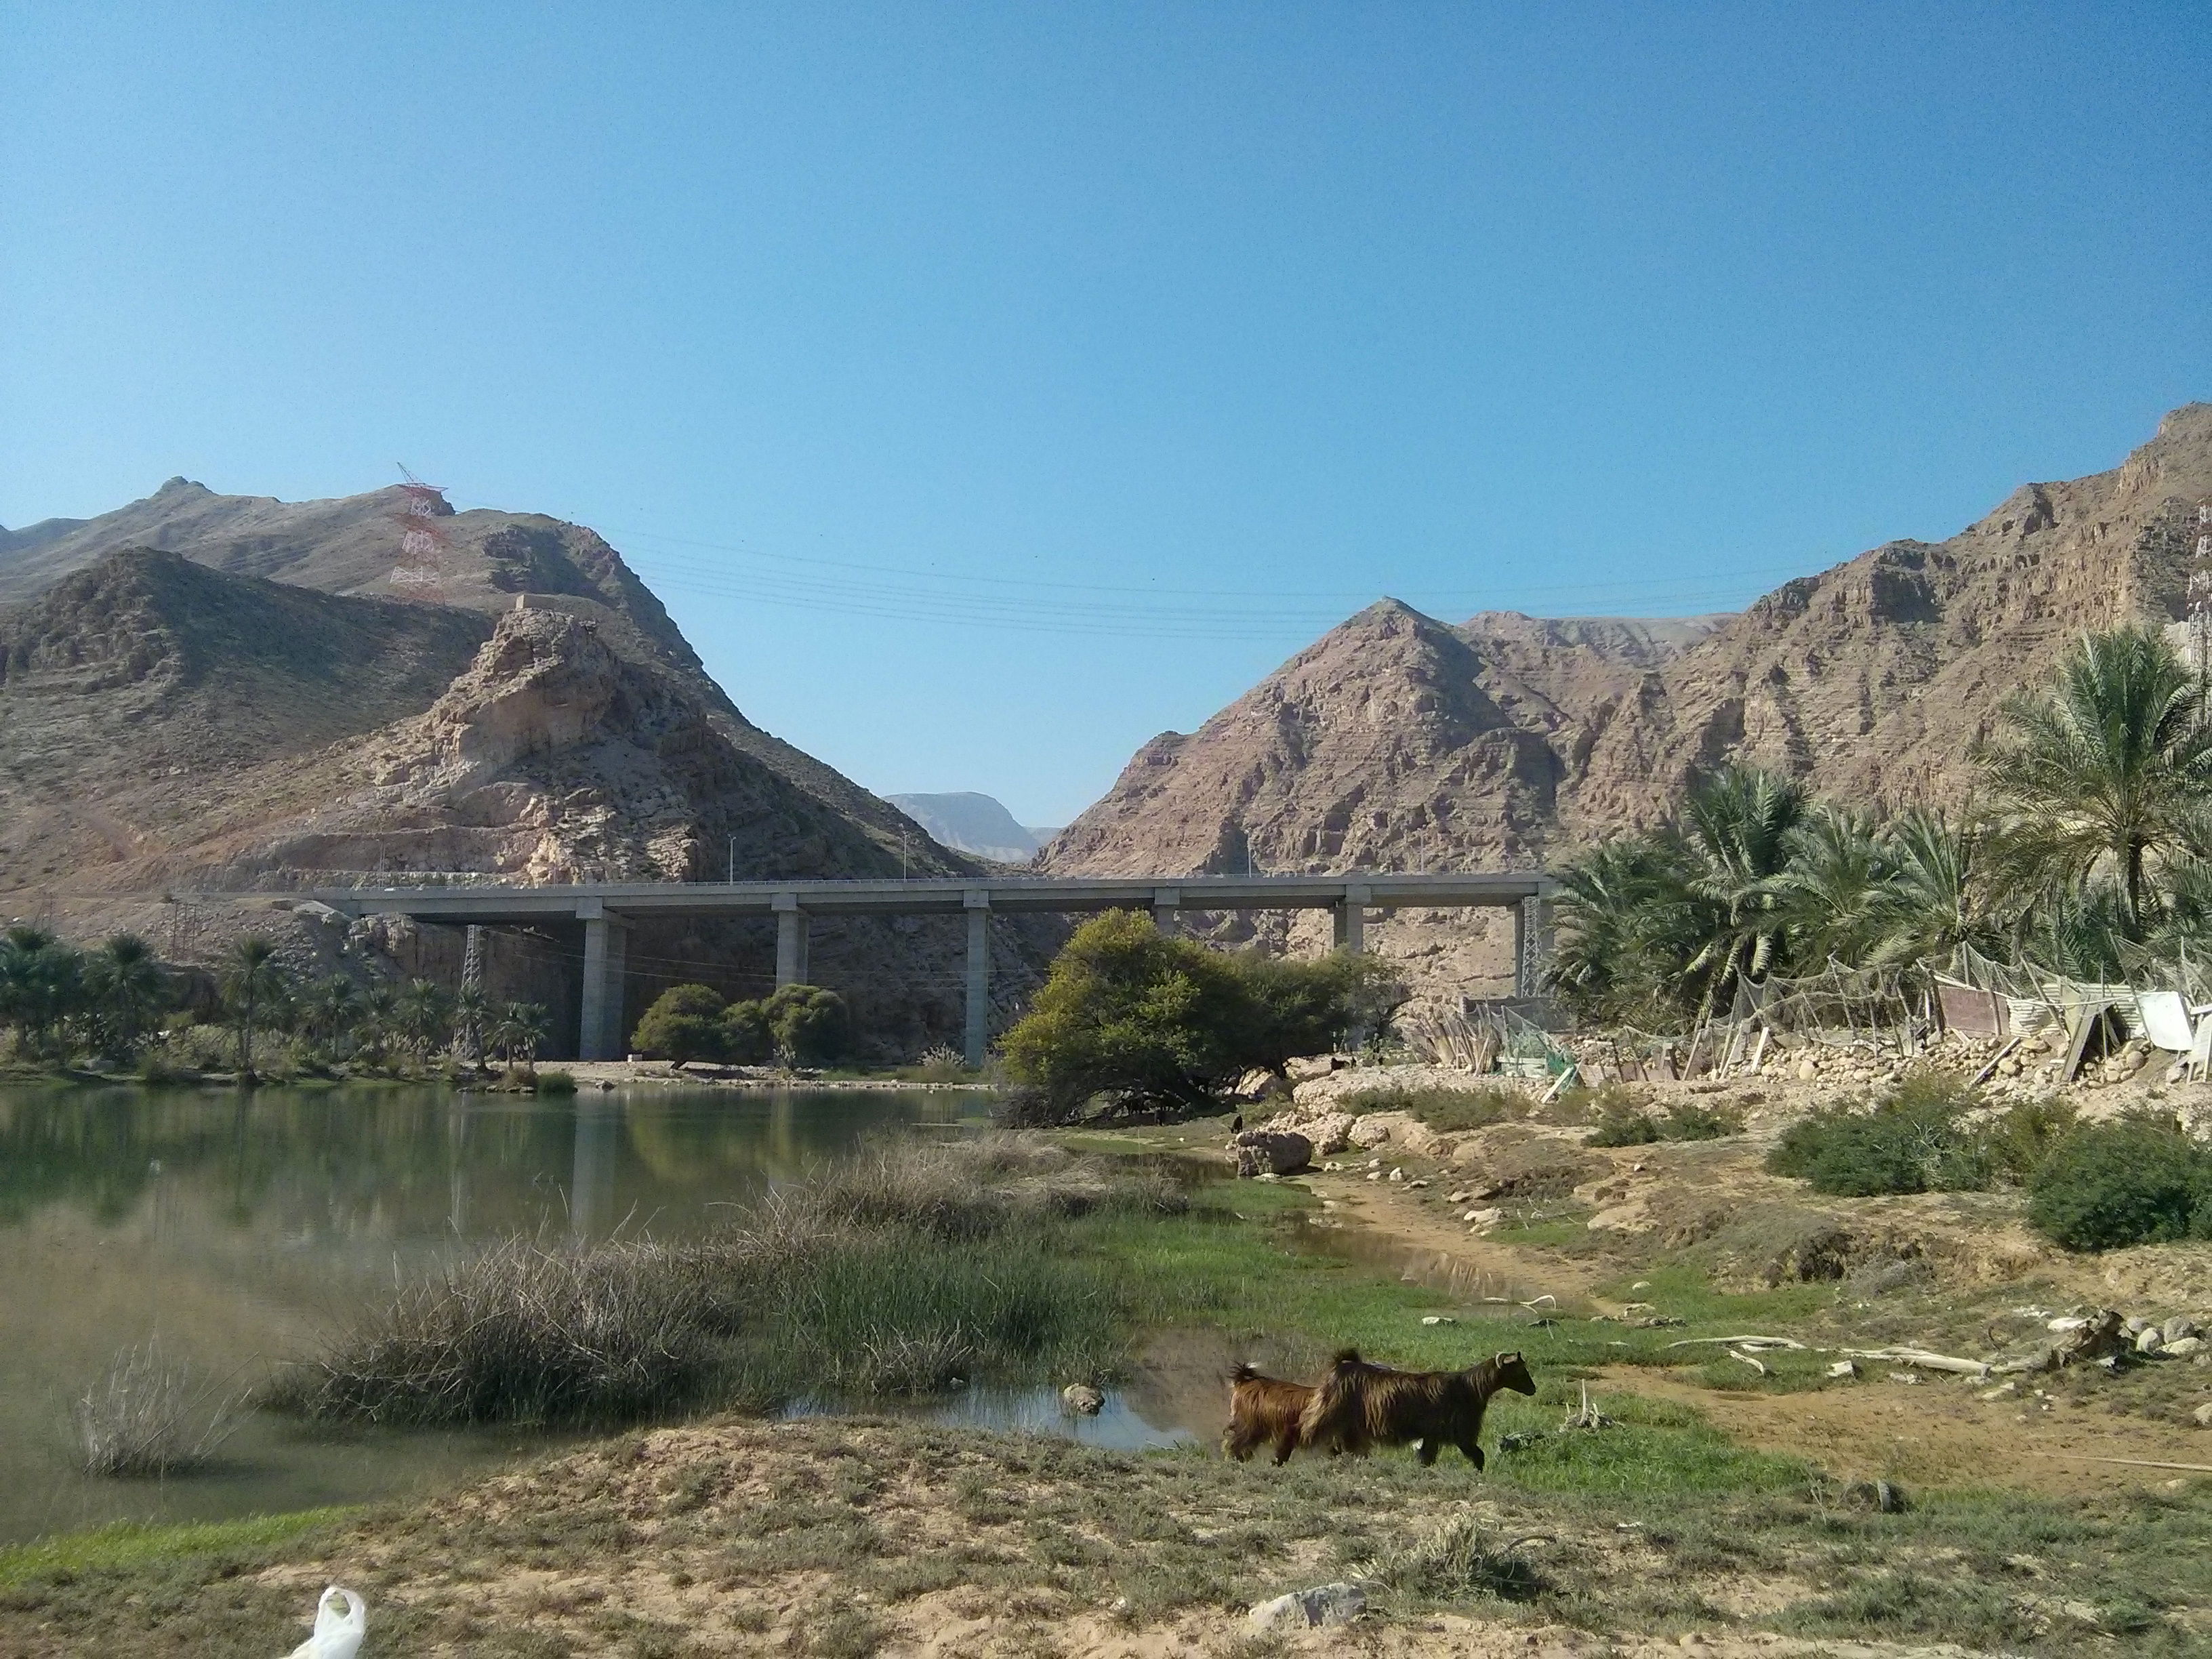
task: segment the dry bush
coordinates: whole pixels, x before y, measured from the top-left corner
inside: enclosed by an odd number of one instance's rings
[[[237,1425],[234,1401],[216,1397],[212,1385],[185,1364],[163,1357],[157,1340],[119,1351],[99,1382],[77,1401],[71,1415],[84,1469],[96,1477],[157,1478],[188,1472],[205,1464]]]

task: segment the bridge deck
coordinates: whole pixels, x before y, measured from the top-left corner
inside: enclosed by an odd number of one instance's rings
[[[531,887],[447,885],[334,888],[315,890],[312,897],[348,914],[402,913],[424,921],[512,923],[612,915],[623,917],[769,915],[793,908],[816,914],[928,914],[983,908],[1022,912],[1080,912],[1125,908],[1155,909],[1334,908],[1352,899],[1370,908],[1514,906],[1528,898],[1550,897],[1555,884],[1539,872],[1528,873],[1286,875],[1150,877],[993,877],[688,883],[598,884]]]

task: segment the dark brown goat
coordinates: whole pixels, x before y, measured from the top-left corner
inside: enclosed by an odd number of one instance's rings
[[[1532,1395],[1536,1389],[1521,1353],[1504,1353],[1452,1373],[1404,1371],[1370,1364],[1352,1349],[1338,1354],[1328,1373],[1311,1392],[1300,1421],[1300,1442],[1310,1447],[1362,1455],[1374,1447],[1418,1443],[1420,1463],[1431,1466],[1445,1443],[1455,1444],[1479,1469],[1486,1459],[1478,1441],[1488,1399],[1502,1388]]]
[[[1316,1389],[1305,1385],[1266,1376],[1248,1364],[1239,1364],[1231,1376],[1231,1419],[1221,1441],[1224,1454],[1239,1461],[1247,1461],[1261,1443],[1273,1440],[1274,1449],[1273,1461],[1278,1466],[1286,1462],[1301,1443],[1301,1425]]]

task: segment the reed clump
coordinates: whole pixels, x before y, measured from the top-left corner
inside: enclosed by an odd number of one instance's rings
[[[1056,1224],[1105,1207],[1170,1212],[1188,1203],[1168,1176],[1121,1174],[1032,1136],[1003,1134],[957,1142],[904,1141],[875,1148],[763,1198],[715,1237],[682,1244],[628,1239],[578,1247],[511,1238],[403,1286],[278,1379],[269,1402],[313,1418],[386,1423],[545,1422],[613,1424],[717,1401],[770,1406],[808,1392],[868,1395],[927,1392],[985,1375],[1012,1378],[1060,1364],[1106,1364],[1118,1350],[1119,1297],[1095,1268],[1054,1245]]]
[[[720,1251],[629,1240],[570,1249],[514,1237],[402,1287],[387,1303],[368,1310],[316,1357],[295,1366],[276,1384],[270,1403],[316,1418],[384,1423],[617,1421],[672,1407],[690,1396],[714,1369],[716,1336],[733,1327],[737,1315]]]
[[[82,1465],[89,1475],[116,1478],[161,1478],[189,1473],[205,1465],[237,1426],[234,1401],[216,1395],[214,1386],[187,1364],[163,1354],[157,1340],[119,1351],[100,1380],[75,1403],[72,1417]]]

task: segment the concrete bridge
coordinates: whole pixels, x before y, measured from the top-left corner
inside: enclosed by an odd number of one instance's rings
[[[1117,908],[1149,909],[1164,929],[1173,927],[1178,911],[1326,908],[1334,913],[1337,945],[1361,950],[1368,911],[1406,908],[1502,908],[1515,914],[1516,994],[1534,996],[1542,960],[1548,956],[1549,902],[1557,884],[1538,872],[1520,873],[1289,875],[1149,877],[1004,877],[844,879],[706,884],[642,883],[557,886],[449,885],[316,890],[312,897],[349,915],[404,915],[422,923],[464,926],[581,926],[584,948],[578,1054],[586,1060],[619,1057],[628,1030],[622,1003],[628,927],[635,921],[663,917],[775,917],[778,924],[775,975],[778,986],[806,981],[808,919],[812,915],[963,914],[967,919],[964,1052],[969,1065],[981,1065],[986,1048],[989,960],[988,922],[992,912],[1097,912]]]

